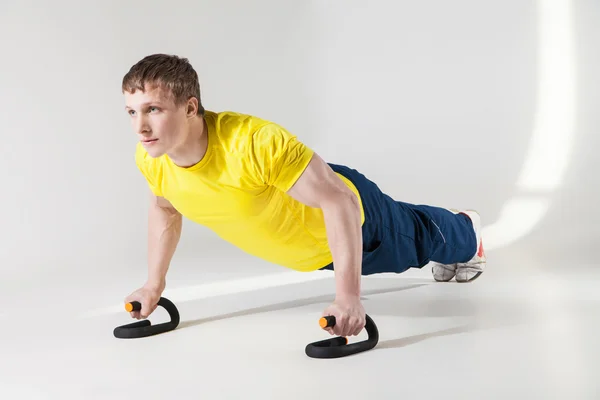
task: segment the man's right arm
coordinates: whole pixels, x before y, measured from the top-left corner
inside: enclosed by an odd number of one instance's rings
[[[156,288],[159,292],[163,291],[166,285],[166,277],[169,266],[179,241],[182,229],[182,216],[171,204],[168,200],[150,193],[150,201],[148,213],[148,280],[146,286]]]

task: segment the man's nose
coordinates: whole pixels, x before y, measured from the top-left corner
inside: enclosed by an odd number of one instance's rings
[[[141,117],[142,118],[138,117],[135,121],[135,129],[136,133],[140,134],[144,134],[149,132],[149,128],[145,118]]]

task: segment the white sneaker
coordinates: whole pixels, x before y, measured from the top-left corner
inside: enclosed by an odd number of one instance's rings
[[[481,235],[481,219],[479,214],[473,210],[460,211],[471,219],[475,232],[478,245],[476,253],[472,259],[464,263],[446,264],[442,264],[435,262],[431,262],[432,266],[432,273],[435,280],[439,282],[447,282],[454,278],[457,282],[464,283],[473,281],[481,275],[485,268],[487,259],[483,247]],[[460,213],[456,210],[452,209],[451,211],[455,213]]]
[[[447,282],[451,280],[455,277],[456,273],[456,264],[442,264],[435,262],[430,262],[432,265],[432,272],[434,280],[438,282]]]
[[[456,263],[456,281],[461,283],[470,282],[479,277],[483,272],[486,266],[487,260],[482,241],[481,232],[481,219],[479,214],[473,210],[463,211],[472,221],[476,235],[477,242],[478,244],[476,253],[471,260],[465,263]]]

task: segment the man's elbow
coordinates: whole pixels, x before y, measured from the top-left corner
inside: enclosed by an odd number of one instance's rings
[[[357,196],[353,191],[346,187],[346,188],[337,189],[331,195],[327,196],[321,207],[323,209],[336,209],[341,208],[348,211],[360,213],[360,203]]]

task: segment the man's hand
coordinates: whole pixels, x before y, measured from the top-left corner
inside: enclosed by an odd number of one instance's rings
[[[338,298],[323,312],[323,316],[327,316],[331,315],[336,317],[336,323],[334,327],[328,327],[324,329],[333,335],[344,336],[358,335],[364,327],[366,323],[366,314],[359,297]]]
[[[147,283],[144,286],[138,289],[125,298],[125,303],[136,301],[140,302],[141,306],[141,311],[134,311],[130,312],[132,318],[141,319],[145,319],[157,308],[160,297],[165,287],[164,283],[155,284]]]

